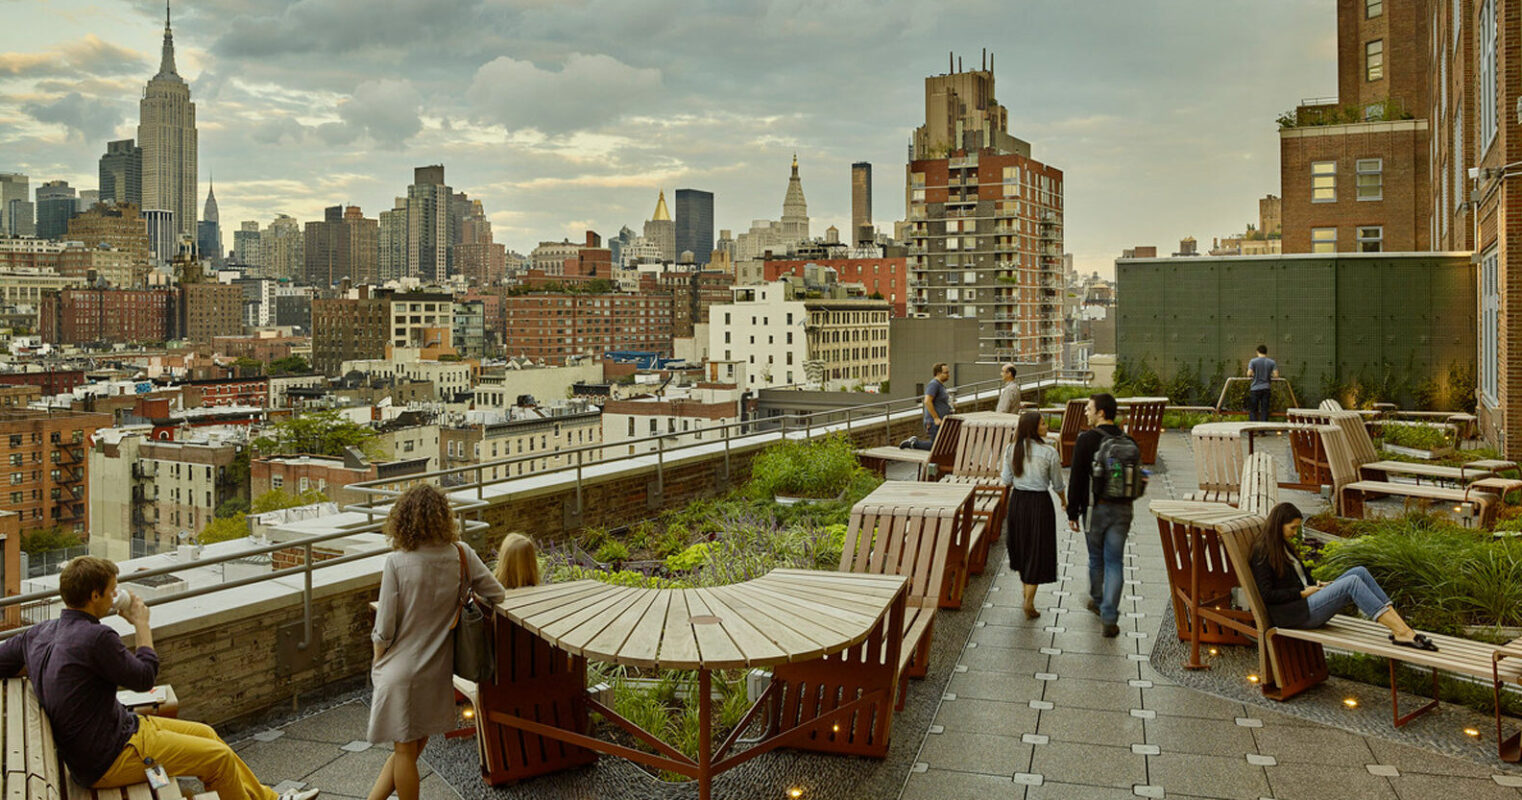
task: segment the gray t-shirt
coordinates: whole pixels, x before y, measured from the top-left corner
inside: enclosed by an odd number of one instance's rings
[[[1252,381],[1250,390],[1254,391],[1271,389],[1273,374],[1277,367],[1276,362],[1266,356],[1257,356],[1250,361],[1248,366]]]
[[[951,409],[949,393],[939,379],[932,379],[925,389],[925,396],[930,398],[937,417],[943,419],[950,414]],[[927,421],[934,421],[927,412],[925,416]]]

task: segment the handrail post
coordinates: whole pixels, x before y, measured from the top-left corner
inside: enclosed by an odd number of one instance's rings
[[[730,479],[731,473],[731,443],[730,439],[731,425],[724,425],[724,475],[726,482]]]
[[[656,440],[657,462],[657,492],[659,496],[664,497],[664,477],[663,473],[664,449],[664,436],[658,436]]]
[[[577,449],[576,454],[575,512],[579,516],[583,511],[583,450]]]
[[[304,562],[303,621],[303,640],[297,644],[297,651],[304,651],[310,647],[313,637],[312,605],[313,583],[312,569],[313,555],[312,543],[308,540],[303,544]]]
[[[891,419],[892,407],[891,403],[884,403],[884,422],[885,446],[892,446]]]
[[[789,415],[785,413],[780,417],[780,439],[785,440],[787,436],[787,422]]]

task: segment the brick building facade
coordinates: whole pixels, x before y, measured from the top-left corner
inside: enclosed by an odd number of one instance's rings
[[[0,476],[0,494],[4,509],[20,514],[20,529],[25,532],[56,526],[83,536],[88,536],[88,486],[86,449],[95,430],[113,424],[110,415],[72,412],[48,412],[25,409],[0,409]]]
[[[568,356],[587,355],[597,357],[612,350],[631,350],[670,354],[672,349],[672,296],[666,292],[632,294],[533,293],[507,297],[504,301],[506,325],[503,350],[506,357],[527,357],[553,364],[563,364]]]
[[[199,283],[189,283],[180,285],[180,336],[193,343],[210,343],[215,337],[241,335],[243,331],[243,291],[240,286],[229,284]]]
[[[40,332],[45,342],[57,344],[164,342],[175,337],[175,326],[179,297],[175,291],[168,289],[86,289],[65,289],[44,296],[40,313]]]
[[[909,297],[907,258],[901,257],[857,258],[802,260],[771,260],[764,262],[763,272],[764,280],[768,282],[777,280],[784,275],[791,275],[803,278],[806,264],[813,264],[834,269],[839,283],[861,283],[867,296],[879,295],[893,306],[893,317],[905,317],[907,309],[907,301]]]
[[[334,377],[344,361],[384,358],[390,331],[390,300],[386,297],[372,296],[368,287],[358,287],[354,297],[312,299],[312,364],[314,371]]]

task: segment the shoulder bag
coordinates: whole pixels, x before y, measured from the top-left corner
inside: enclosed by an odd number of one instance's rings
[[[460,593],[456,617],[451,626],[455,676],[478,683],[495,682],[496,674],[494,627],[495,612],[484,604],[472,591],[463,543],[457,543],[460,569]]]

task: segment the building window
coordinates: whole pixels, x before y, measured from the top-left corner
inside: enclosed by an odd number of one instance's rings
[[[1311,253],[1334,253],[1337,249],[1337,228],[1311,228]]]
[[[1493,247],[1482,255],[1481,265],[1479,353],[1479,383],[1484,400],[1491,406],[1498,405],[1499,352],[1498,348],[1499,314],[1498,248]]]
[[[1311,163],[1312,188],[1311,197],[1313,203],[1327,203],[1336,202],[1336,161],[1318,161]]]
[[[1372,19],[1381,16],[1383,12],[1383,0],[1365,0],[1366,8],[1366,19]]]
[[[1382,79],[1384,75],[1383,62],[1384,49],[1382,39],[1366,43],[1366,80],[1371,81],[1377,81]]]
[[[1497,25],[1495,0],[1481,0],[1479,15],[1478,97],[1479,101],[1479,146],[1476,154],[1476,161],[1480,159],[1493,140],[1497,130]]]
[[[279,475],[273,475],[271,478],[271,487],[274,489],[281,489],[283,486],[283,476]]]
[[[1357,228],[1358,252],[1382,252],[1383,230],[1381,226],[1362,226]]]
[[[1370,158],[1356,160],[1356,178],[1357,200],[1362,201],[1375,201],[1382,200],[1382,158]]]

